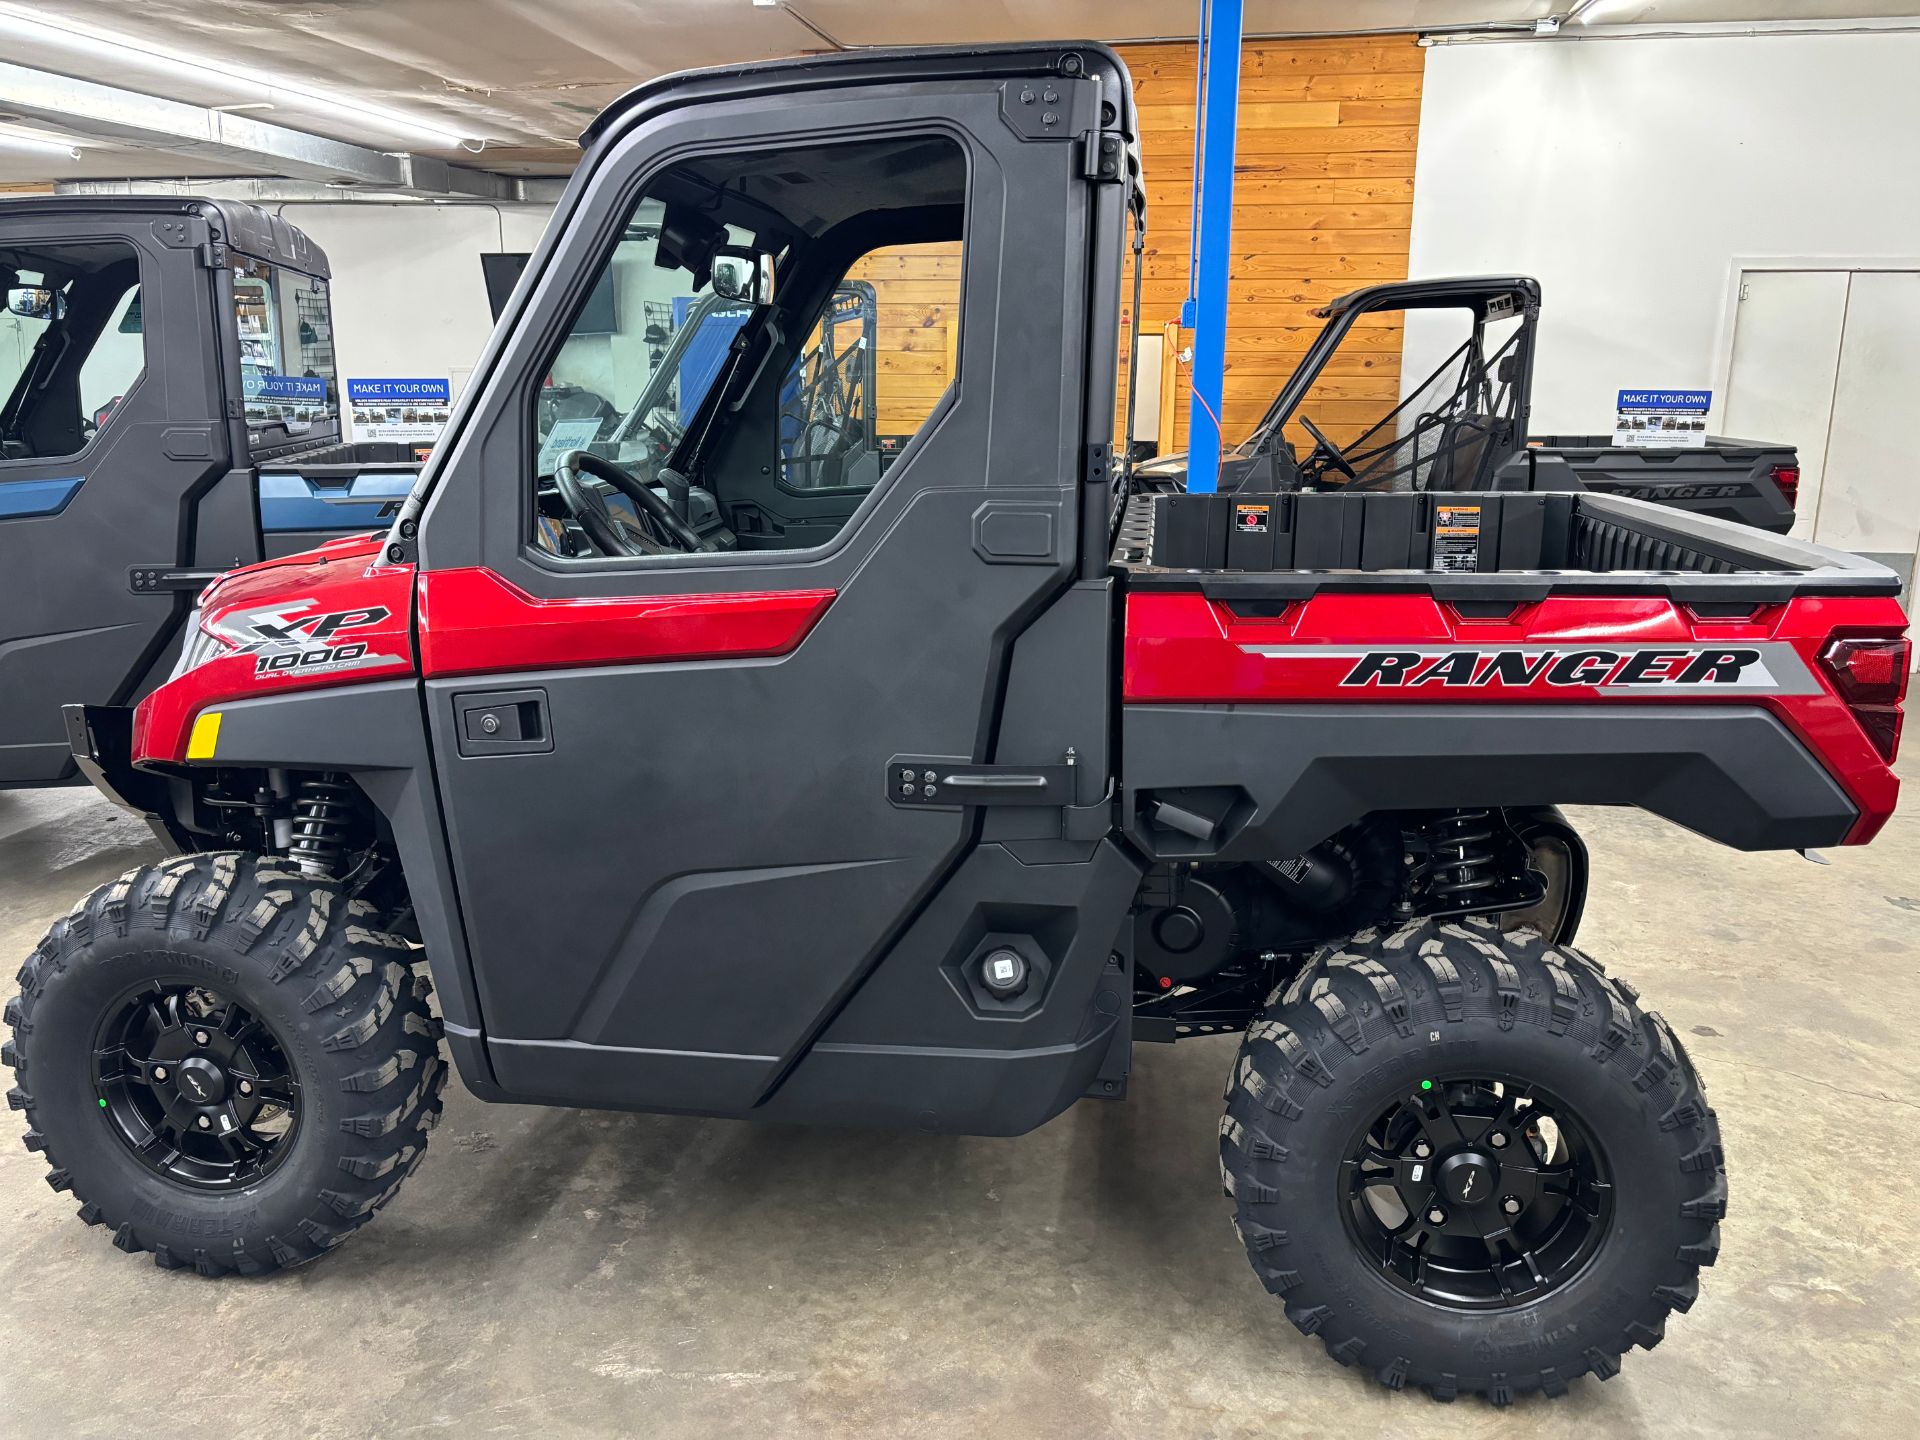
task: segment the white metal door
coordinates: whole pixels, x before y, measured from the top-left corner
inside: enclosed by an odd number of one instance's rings
[[[1848,293],[1848,271],[1748,271],[1742,276],[1724,409],[1719,430],[1729,437],[1794,444],[1802,467],[1795,536],[1811,538],[1821,491]]]
[[[1911,423],[1920,398],[1920,273],[1859,271],[1852,275],[1835,385],[1825,464],[1826,482],[1818,499],[1813,536],[1821,542],[1859,553],[1899,569],[1910,582],[1916,549],[1920,544],[1920,477],[1914,462]]]

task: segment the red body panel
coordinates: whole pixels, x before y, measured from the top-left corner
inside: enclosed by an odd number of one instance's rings
[[[796,648],[836,596],[833,590],[547,600],[528,595],[493,572],[475,568],[436,572],[419,577],[421,665],[416,667],[411,630],[416,569],[382,562],[378,536],[340,540],[308,553],[233,571],[203,592],[199,624],[207,656],[156,690],[135,709],[132,750],[135,763],[184,761],[195,717],[210,706],[292,690],[406,677],[475,675],[515,670],[784,655]]]
[[[383,563],[380,536],[342,539],[303,554],[239,569],[220,578],[201,595],[199,623],[208,656],[156,689],[135,710],[132,738],[133,762],[184,760],[195,716],[212,705],[289,691],[395,679],[415,673],[410,631],[414,568]]]
[[[420,630],[424,674],[429,677],[702,659],[775,657],[794,651],[836,596],[832,589],[721,594],[545,599],[531,596],[490,570],[464,567],[422,576]]]
[[[1848,844],[1869,841],[1894,809],[1899,781],[1833,686],[1818,656],[1834,634],[1899,634],[1907,620],[1891,597],[1804,597],[1734,620],[1704,618],[1664,597],[1560,596],[1528,604],[1496,619],[1471,618],[1426,594],[1321,593],[1270,618],[1253,618],[1196,592],[1139,591],[1127,597],[1122,698],[1128,703],[1621,704],[1758,704],[1775,714],[1815,754],[1861,810]],[[1761,657],[1742,674],[1716,673],[1711,662],[1721,649]],[[1702,679],[1683,684],[1695,666]]]

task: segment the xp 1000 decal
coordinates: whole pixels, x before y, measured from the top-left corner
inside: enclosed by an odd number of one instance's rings
[[[369,654],[369,640],[359,638],[391,618],[391,610],[379,605],[313,613],[300,613],[311,602],[303,601],[290,608],[249,612],[237,627],[228,619],[228,634],[250,632],[253,637],[236,646],[236,653],[256,656],[255,675],[265,675],[297,670],[311,672],[385,664],[389,657]]]

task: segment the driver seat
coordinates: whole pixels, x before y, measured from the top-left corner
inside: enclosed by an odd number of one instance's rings
[[[1428,476],[1426,489],[1442,491],[1471,491],[1484,488],[1483,470],[1490,454],[1493,431],[1499,420],[1494,415],[1468,412],[1451,418],[1444,425]]]

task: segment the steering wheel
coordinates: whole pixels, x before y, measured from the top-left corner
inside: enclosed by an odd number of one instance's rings
[[[1298,417],[1302,425],[1316,442],[1317,450],[1324,455],[1331,466],[1352,480],[1358,480],[1359,476],[1338,446],[1333,443],[1303,412]]]
[[[651,553],[619,525],[600,490],[583,479],[583,473],[604,481],[632,501],[671,546],[688,553],[702,549],[702,538],[652,489],[622,467],[586,451],[572,450],[562,456],[554,473],[554,482],[564,505],[602,554],[636,556]]]

